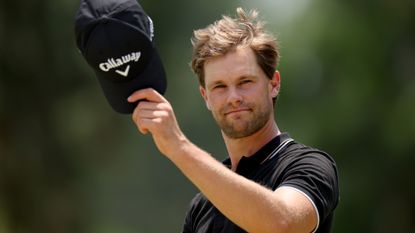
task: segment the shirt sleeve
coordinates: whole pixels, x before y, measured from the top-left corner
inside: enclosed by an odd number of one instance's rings
[[[323,152],[317,151],[302,153],[302,154],[291,161],[287,167],[283,177],[282,184],[278,187],[287,186],[295,188],[303,192],[308,196],[316,207],[318,211],[320,221],[323,221],[333,210],[336,206],[339,198],[338,181],[337,169],[334,160],[328,155]]]
[[[193,210],[193,205],[194,207],[193,200],[190,204],[186,213],[183,225],[182,233],[192,233],[193,231],[193,214],[192,216]]]
[[[203,199],[204,201],[203,195],[200,193],[199,193],[195,195],[195,196],[191,201],[188,207],[184,221],[182,233],[192,233],[196,231],[196,226],[194,225],[197,220],[195,214],[196,212],[197,214],[203,204]]]

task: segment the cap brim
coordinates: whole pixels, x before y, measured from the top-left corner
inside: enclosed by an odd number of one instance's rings
[[[161,94],[164,94],[166,90],[167,84],[165,72],[162,62],[156,49],[153,47],[153,52],[149,62],[147,66],[143,72],[129,81],[125,82],[113,82],[102,76],[97,72],[95,72],[107,100],[113,109],[117,112],[125,114],[131,114],[134,110],[138,103],[131,103],[127,101],[127,98],[134,92],[138,90],[148,88],[152,88]]]

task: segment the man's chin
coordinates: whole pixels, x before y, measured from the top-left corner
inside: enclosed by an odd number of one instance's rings
[[[257,129],[249,129],[249,127],[243,127],[242,129],[238,129],[234,127],[230,128],[230,127],[226,128],[222,128],[222,132],[228,137],[234,139],[238,139],[250,136],[254,134],[254,133],[258,131]]]

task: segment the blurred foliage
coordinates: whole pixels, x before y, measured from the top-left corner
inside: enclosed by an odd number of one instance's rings
[[[223,14],[234,14],[235,7],[256,8],[268,23],[268,29],[277,35],[281,43],[282,60],[278,69],[282,74],[282,90],[276,110],[279,127],[301,142],[328,151],[336,160],[340,171],[341,201],[336,212],[334,232],[415,232],[415,184],[412,174],[415,158],[415,2],[398,0],[340,1],[275,0],[195,1],[186,0],[170,1],[142,0],[141,4],[152,17],[156,27],[156,42],[168,74],[169,87],[165,96],[171,101],[182,129],[192,141],[221,159],[227,155],[219,131],[198,93],[197,82],[188,65],[191,54],[190,36],[193,30],[203,27],[217,19]],[[1,0],[0,8],[0,233],[124,233],[179,232],[189,200],[197,191],[175,167],[157,151],[150,137],[140,135],[128,115],[115,114],[106,102],[92,71],[86,64],[76,49],[73,26],[73,18],[79,2],[71,0],[23,0],[19,1]]]

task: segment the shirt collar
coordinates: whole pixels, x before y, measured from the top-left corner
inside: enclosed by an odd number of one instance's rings
[[[288,133],[280,133],[282,134],[278,135],[272,139],[266,144],[251,156],[243,156],[240,160],[237,167],[236,172],[237,173],[241,175],[247,175],[256,168],[260,166],[263,161],[269,157],[271,153],[275,150],[275,148],[281,145],[285,140],[290,139],[290,137]],[[228,158],[223,161],[223,164],[229,167],[231,167],[231,162],[230,158]]]

